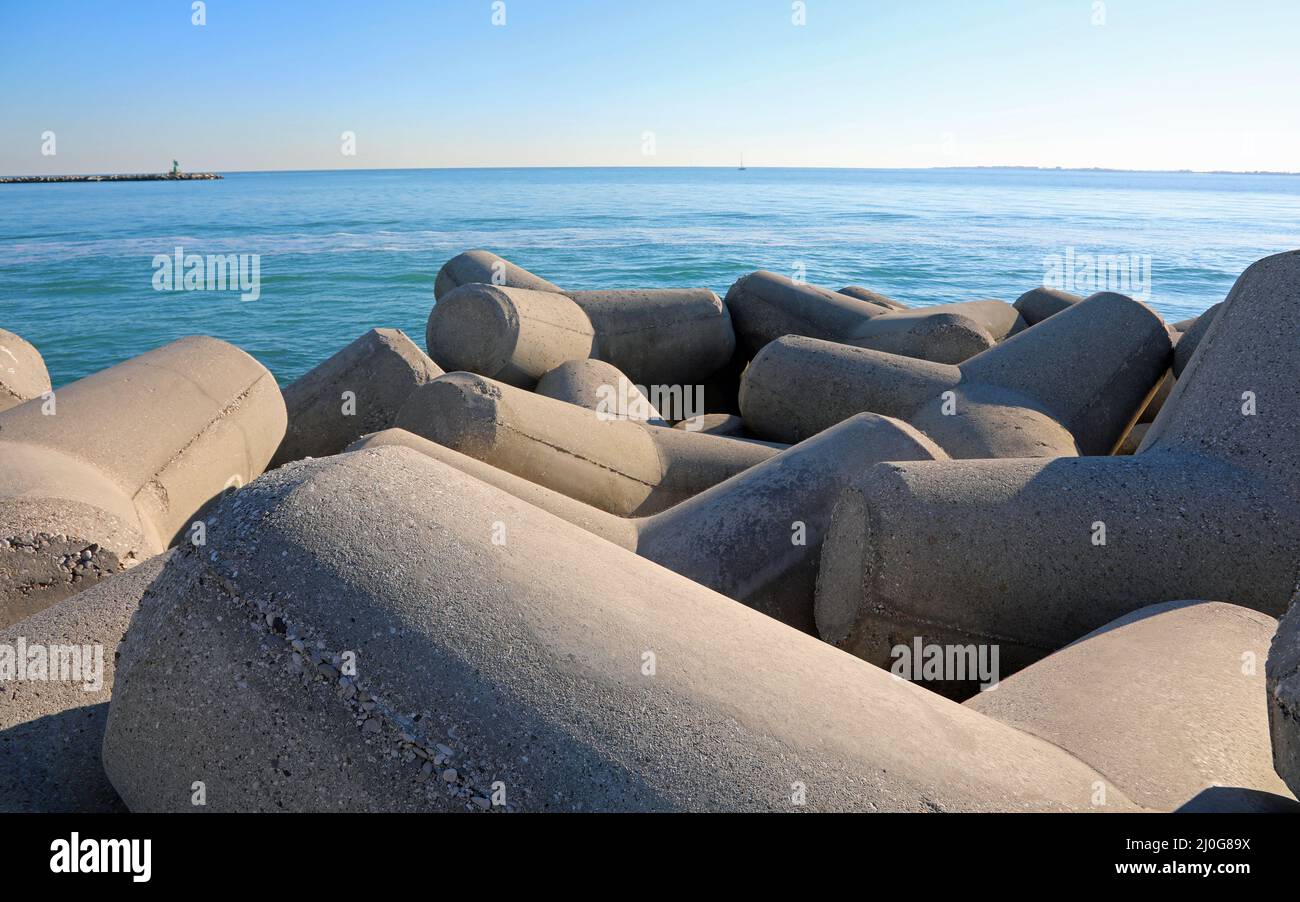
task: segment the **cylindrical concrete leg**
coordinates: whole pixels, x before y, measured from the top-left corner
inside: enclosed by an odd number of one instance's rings
[[[761,270],[743,277],[731,286],[725,299],[740,346],[748,356],[753,357],[767,344],[786,335],[797,335],[834,341],[852,335],[869,319],[890,312],[893,308],[864,301],[819,287],[795,281],[771,272]]]
[[[36,348],[15,334],[0,328],[0,412],[50,392],[51,387],[50,378],[42,357]]]
[[[1173,373],[1175,377],[1180,377],[1205,336],[1222,306],[1223,302],[1219,302],[1207,309],[1201,316],[1197,317],[1181,335],[1175,348],[1173,359]]]
[[[717,436],[695,435],[616,419],[467,373],[450,373],[414,391],[394,425],[620,516],[656,513],[774,455],[779,449]]]
[[[699,384],[728,364],[735,349],[736,341],[728,309],[713,291],[705,289],[666,289],[644,290],[617,289],[567,292],[591,320],[596,336],[594,356],[612,364],[641,386]]]
[[[1267,657],[1266,678],[1268,713],[1274,769],[1294,793],[1300,793],[1300,604],[1294,604],[1280,622]]]
[[[1204,459],[1150,451],[1131,457],[895,463],[875,466],[837,501],[823,550],[816,597],[816,621],[821,637],[880,666],[887,666],[890,650],[919,636],[936,644],[998,643],[1004,673],[1014,672],[1112,620],[1153,601],[1199,598],[1221,599],[1275,616],[1281,613],[1295,585],[1295,549],[1300,546],[1300,506],[1246,471]]]
[[[908,309],[908,305],[861,286],[851,285],[839,289],[837,293],[846,295],[855,299],[896,310],[903,310]]]
[[[1262,668],[1242,666],[1246,660],[1264,660],[1276,622],[1269,616],[1233,605],[1201,601],[1176,601],[1148,606],[1111,623],[966,701],[966,706],[1064,748],[1108,775],[1131,798],[1150,809],[1168,811],[1300,811],[1292,794],[1272,770]]]
[[[283,394],[288,414],[287,432],[270,466],[274,467],[307,457],[325,456],[337,453],[360,436],[389,427],[399,409],[414,388],[441,375],[443,371],[398,329],[372,329],[285,388]]]
[[[595,359],[568,360],[548,372],[539,381],[535,390],[537,394],[603,413],[612,418],[667,425],[660,413],[632,380],[611,364]]]
[[[887,460],[946,459],[944,452],[916,430],[899,421],[871,414],[859,414],[642,523],[637,553],[805,632],[813,632],[813,598],[819,552],[834,500],[853,477],[872,464]]]
[[[457,288],[440,298],[429,315],[425,339],[430,356],[443,370],[471,372],[530,390],[545,373],[567,360],[591,357],[595,339],[591,323],[580,307],[563,294],[473,283]]]
[[[793,335],[772,341],[753,359],[741,382],[740,405],[745,422],[758,436],[791,443],[801,441],[859,412],[868,411],[905,420],[918,406],[937,399],[958,385],[962,376],[958,367]]]
[[[1073,434],[1083,455],[1109,455],[1136,419],[1169,366],[1172,345],[1162,319],[1142,303],[1114,293],[1098,293],[960,365],[964,382],[1012,390],[1035,400]]]
[[[1061,312],[1069,307],[1082,301],[1082,297],[1061,290],[1043,286],[1031,290],[1021,295],[1013,304],[1028,325],[1033,326],[1055,314]]]
[[[511,288],[519,288],[537,291],[558,293],[562,290],[548,281],[486,250],[472,250],[456,256],[443,265],[435,279],[435,300],[440,300],[447,294],[463,286],[476,283]]]
[[[260,475],[283,437],[287,415],[274,377],[261,364],[234,346],[214,339],[196,337],[179,340],[63,387],[50,400],[23,404],[0,414],[0,547],[0,627],[35,612],[111,573],[159,552],[188,529],[197,510],[225,489],[237,487]]]

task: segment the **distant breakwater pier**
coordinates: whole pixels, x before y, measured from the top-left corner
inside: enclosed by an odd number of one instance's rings
[[[0,177],[0,184],[35,183],[111,182],[137,181],[221,180],[224,176],[214,173],[144,173],[140,174],[78,175]]]

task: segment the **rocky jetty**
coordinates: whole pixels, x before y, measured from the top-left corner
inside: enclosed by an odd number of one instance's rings
[[[221,180],[223,176],[216,173],[169,173],[86,175],[27,176],[0,177],[0,184],[67,183],[88,182],[168,181],[207,180]]]
[[[423,351],[393,328],[367,331],[285,389],[249,355],[214,338],[186,338],[52,392],[37,349],[0,331],[0,810],[191,811],[199,781],[208,811],[1300,811],[1300,621],[1291,605],[1300,573],[1300,372],[1291,338],[1300,331],[1300,251],[1259,260],[1209,314],[1172,326],[1131,297],[1030,289],[1012,304],[979,298],[917,308],[857,285],[834,291],[759,270],[720,295],[706,288],[582,290],[561,287],[483,249],[457,255],[437,273]],[[64,646],[102,663],[76,685],[51,665]],[[13,650],[47,649],[39,676]]]

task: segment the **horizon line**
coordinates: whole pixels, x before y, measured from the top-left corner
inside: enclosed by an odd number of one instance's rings
[[[615,170],[699,170],[708,169],[746,171],[750,169],[854,171],[1018,171],[1041,172],[1094,172],[1132,174],[1300,176],[1300,171],[1275,170],[1179,169],[1144,169],[1113,167],[1010,165],[894,166],[843,166],[823,164],[781,165],[759,165],[740,167],[720,164],[644,165],[594,164],[520,164],[516,165],[420,166],[252,169],[181,170],[186,174],[265,174],[359,172],[473,171],[568,170],[602,169]],[[80,172],[4,174],[0,178],[43,178],[94,176],[150,175],[148,169],[131,172]]]

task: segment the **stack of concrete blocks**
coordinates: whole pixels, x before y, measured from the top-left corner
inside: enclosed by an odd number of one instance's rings
[[[1300,777],[1300,632],[1294,612],[1277,630],[1300,565],[1300,493],[1294,437],[1300,404],[1283,335],[1300,329],[1300,253],[1261,260],[1211,313],[1171,329],[1141,303],[1107,292],[1084,299],[1044,287],[1017,299],[910,308],[859,285],[833,292],[760,271],[740,279],[722,300],[708,289],[569,291],[485,251],[469,251],[440,270],[423,353],[397,330],[372,330],[284,390],[243,352],[209,339],[179,341],[57,392],[59,425],[36,420],[48,391],[15,338],[0,334],[19,366],[0,369],[0,388],[37,398],[0,415],[1,495],[0,598],[0,646],[21,640],[102,645],[108,664],[97,690],[10,691],[0,706],[0,810],[191,810],[193,780],[205,780],[208,810],[415,811],[779,810],[964,811],[1296,810]],[[995,650],[993,675],[899,669],[900,650]],[[650,387],[701,385],[715,393],[692,418]],[[204,542],[178,541],[200,516]]]

